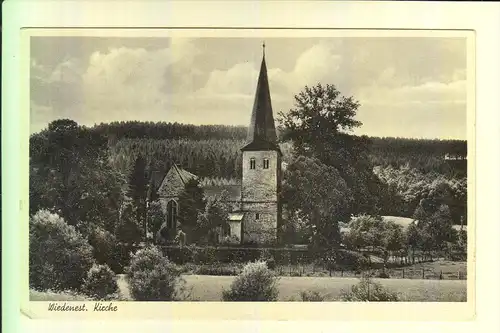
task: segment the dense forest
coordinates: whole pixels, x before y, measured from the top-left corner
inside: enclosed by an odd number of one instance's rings
[[[163,172],[168,170],[174,162],[200,177],[221,177],[227,179],[239,179],[241,170],[241,156],[239,152],[245,141],[247,128],[242,126],[206,125],[195,126],[186,124],[157,122],[116,122],[108,124],[95,125],[92,130],[107,137],[113,158],[113,164],[120,170],[125,171],[129,169],[139,152],[145,154],[148,166],[153,170]],[[460,140],[441,140],[369,137],[369,160],[375,166],[399,168],[401,166],[408,166],[425,174],[432,172],[452,177],[466,177],[466,161],[448,161],[444,158],[446,154],[467,157],[467,142]],[[281,144],[285,162],[290,162],[292,148],[290,142],[285,142]]]

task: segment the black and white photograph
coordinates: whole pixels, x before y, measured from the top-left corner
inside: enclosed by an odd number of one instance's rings
[[[273,36],[233,37],[129,37],[56,34],[29,37],[29,300],[49,302],[50,311],[112,311],[113,302],[129,301],[308,302],[467,302],[468,248],[468,88],[467,36],[393,36],[277,37]],[[96,308],[86,309],[65,301],[96,301]]]

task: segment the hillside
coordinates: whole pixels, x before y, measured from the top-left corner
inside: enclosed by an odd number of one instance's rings
[[[145,156],[152,168],[161,171],[169,169],[173,163],[177,163],[192,172],[202,177],[222,177],[227,179],[240,178],[241,157],[238,150],[243,146],[246,136],[246,127],[242,126],[208,125],[198,125],[158,122],[116,122],[108,124],[94,125],[93,130],[107,137],[117,168],[126,171],[140,150]],[[424,173],[434,172],[455,177],[466,177],[466,160],[458,161],[445,160],[445,155],[449,154],[467,157],[467,142],[462,140],[441,140],[370,137],[369,156],[371,162],[374,166],[389,167],[399,167],[407,165]],[[285,162],[289,161],[292,148],[289,142],[281,143]]]

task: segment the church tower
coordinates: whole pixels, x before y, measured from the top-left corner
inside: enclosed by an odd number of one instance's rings
[[[241,210],[245,212],[243,220],[243,242],[252,241],[258,243],[276,243],[278,239],[278,229],[281,225],[281,208],[279,195],[281,184],[281,162],[282,154],[278,144],[272,108],[265,58],[265,45],[263,45],[263,56],[255,96],[251,119],[246,145],[242,149],[242,178],[241,201]]]

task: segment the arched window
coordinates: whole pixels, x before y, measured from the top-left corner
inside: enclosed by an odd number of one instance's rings
[[[167,205],[167,228],[170,229],[175,229],[176,227],[177,221],[178,207],[177,203],[173,200],[170,200]]]
[[[256,165],[256,163],[255,158],[251,158],[250,161],[250,169],[255,169]]]

